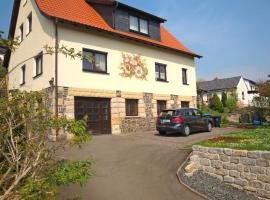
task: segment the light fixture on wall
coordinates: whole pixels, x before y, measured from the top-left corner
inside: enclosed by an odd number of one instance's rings
[[[51,80],[49,82],[51,88],[53,88],[54,84],[54,78],[51,78]]]

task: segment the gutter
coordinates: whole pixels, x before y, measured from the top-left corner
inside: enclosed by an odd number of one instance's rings
[[[59,116],[58,109],[58,52],[59,46],[58,29],[58,20],[56,17],[54,21],[55,27],[55,116],[58,120],[58,114]]]

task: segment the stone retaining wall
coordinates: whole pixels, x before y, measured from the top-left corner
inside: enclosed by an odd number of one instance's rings
[[[197,170],[202,170],[210,175],[235,187],[239,189],[244,190],[257,196],[263,198],[270,199],[270,152],[264,151],[257,151],[235,150],[223,148],[210,148],[198,146],[193,146],[193,152],[190,158],[190,162],[185,169],[187,175],[191,175]]]

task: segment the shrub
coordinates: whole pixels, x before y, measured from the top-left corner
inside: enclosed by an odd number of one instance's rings
[[[230,113],[231,112],[237,110],[238,106],[237,108],[237,103],[236,99],[231,98],[227,100],[227,107]]]
[[[55,118],[46,107],[48,101],[45,94],[38,92],[25,92],[13,91],[9,97],[0,98],[0,200],[14,199],[37,200],[52,200],[57,198],[57,187],[69,185],[71,183],[79,183],[83,186],[93,173],[91,171],[92,161],[63,161],[58,159],[56,152],[69,144],[67,141],[61,140],[53,143],[48,140],[48,133],[54,130],[65,129],[75,136],[71,144],[80,146],[90,139],[86,129],[86,125],[84,121],[71,121],[64,118]]]
[[[223,107],[227,107],[227,95],[224,91],[222,94],[222,101],[221,99],[223,106]]]
[[[217,95],[218,94],[214,94],[213,98],[211,100],[210,104],[210,108],[217,111],[222,113],[224,110],[223,104],[222,103],[220,99]]]

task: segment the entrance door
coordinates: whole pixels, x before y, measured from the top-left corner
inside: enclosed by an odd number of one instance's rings
[[[75,97],[75,116],[76,120],[80,120],[81,119],[85,116],[87,116],[87,122],[88,130],[92,132],[94,134],[111,134],[111,112],[110,99],[99,98],[83,97]]]
[[[189,102],[187,101],[181,101],[181,108],[189,108]]]

